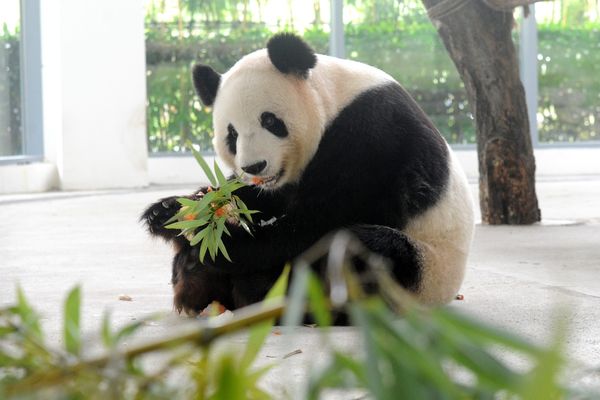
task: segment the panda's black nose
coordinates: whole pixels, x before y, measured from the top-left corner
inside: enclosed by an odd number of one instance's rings
[[[266,168],[267,162],[265,160],[240,168],[245,172],[254,175],[258,174]]]

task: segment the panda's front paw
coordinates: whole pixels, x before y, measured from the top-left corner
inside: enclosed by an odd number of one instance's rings
[[[177,200],[178,197],[174,196],[172,197],[164,198],[151,205],[145,210],[140,219],[147,225],[149,232],[153,235],[160,236],[166,239],[171,239],[176,236],[179,232],[178,230],[173,230],[165,228],[164,224],[179,211],[181,205]]]

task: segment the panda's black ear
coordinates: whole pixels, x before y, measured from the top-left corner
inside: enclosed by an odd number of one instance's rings
[[[197,64],[193,68],[192,76],[194,86],[204,105],[211,106],[215,100],[220,82],[221,75],[207,65]]]
[[[308,71],[316,65],[317,59],[313,49],[304,41],[299,37],[291,33],[281,33],[272,37],[267,44],[268,55],[273,65],[281,72],[285,74],[295,74],[304,78],[308,77]]]

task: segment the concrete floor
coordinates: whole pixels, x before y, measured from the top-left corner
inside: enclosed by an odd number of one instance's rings
[[[68,289],[78,283],[82,285],[84,296],[83,322],[85,330],[92,339],[97,338],[102,312],[110,308],[115,324],[119,325],[156,311],[171,312],[170,262],[171,254],[167,245],[149,238],[136,219],[145,205],[163,196],[188,193],[193,187],[154,187],[135,191],[80,192],[0,196],[0,306],[11,303],[15,296],[15,285],[19,283],[44,318],[44,326],[51,343],[61,342],[62,302]],[[567,304],[569,333],[567,340],[568,352],[575,359],[589,365],[600,366],[600,176],[567,180],[540,179],[538,192],[544,220],[542,224],[524,227],[491,227],[478,225],[466,279],[462,289],[465,301],[455,301],[451,306],[493,324],[517,332],[541,344],[547,340],[560,304]],[[272,335],[259,357],[259,363],[272,362],[275,366],[266,379],[266,385],[277,391],[289,392],[307,377],[307,364],[321,361],[325,356],[323,339],[314,328],[298,328],[294,334]],[[329,342],[351,351],[360,351],[359,340],[353,328],[335,328]],[[172,328],[173,320],[184,321],[183,317],[174,317],[167,322],[152,323],[141,333],[144,338],[156,337]],[[285,359],[281,356],[301,348],[302,353]],[[120,294],[130,295],[133,301],[119,301]],[[245,338],[237,336],[231,342],[243,342]]]

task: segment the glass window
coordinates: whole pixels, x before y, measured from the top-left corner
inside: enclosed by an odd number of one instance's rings
[[[21,93],[20,70],[20,0],[2,0],[0,4],[0,157],[19,155],[23,153],[23,136],[21,118]]]
[[[186,139],[199,144],[203,150],[211,150],[212,130],[210,110],[203,106],[195,94],[191,80],[191,67],[196,61],[207,64],[223,73],[245,54],[265,46],[267,40],[273,33],[284,29],[298,32],[321,53],[327,53],[329,30],[329,1],[273,0],[211,1],[185,0],[146,0],[146,49],[148,105],[147,113],[149,149],[151,153],[185,151]]]
[[[387,72],[402,84],[417,101],[450,143],[459,144],[475,143],[475,128],[473,118],[469,108],[464,87],[456,69],[430,20],[420,0],[372,0],[370,1],[349,1],[345,3],[344,14],[347,57],[373,65]]]
[[[599,1],[577,0],[556,0],[552,2],[536,3],[536,16],[538,23],[538,38],[539,98],[537,118],[540,142],[578,142],[600,140],[600,77],[599,73],[600,57],[600,5]]]

